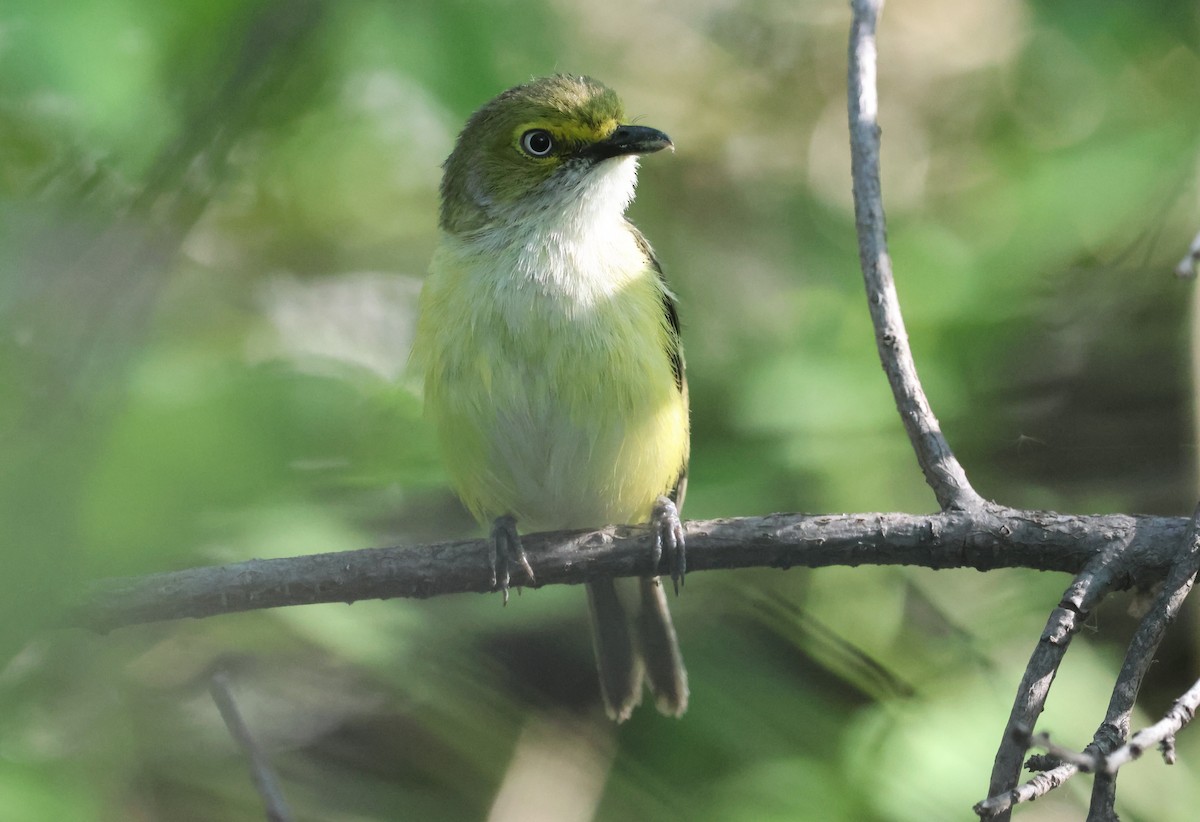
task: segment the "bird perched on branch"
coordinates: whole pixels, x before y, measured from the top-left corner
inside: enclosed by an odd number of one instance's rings
[[[678,512],[683,500],[689,451],[688,399],[675,299],[645,238],[623,215],[634,195],[639,156],[674,147],[666,134],[651,127],[627,124],[618,95],[590,77],[555,75],[512,88],[484,105],[469,118],[444,166],[440,220],[441,238],[422,292],[415,355],[425,370],[425,401],[452,481],[466,506],[482,522],[492,524],[496,586],[507,593],[512,572],[534,578],[516,531],[582,528],[650,521],[677,586],[684,572],[683,533]],[[631,626],[612,579],[586,584],[602,693],[609,716],[623,721],[640,701],[644,676],[662,713],[681,716],[688,702],[687,680],[662,585],[656,576],[639,580],[638,613]]]

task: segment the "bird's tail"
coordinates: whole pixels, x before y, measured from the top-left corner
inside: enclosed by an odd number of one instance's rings
[[[624,609],[617,594],[615,581],[611,579],[598,579],[586,584],[596,660],[604,704],[609,717],[619,722],[628,719],[633,709],[640,703],[643,668],[641,657],[633,643]]]
[[[644,660],[646,676],[660,712],[669,716],[679,717],[686,711],[689,694],[687,676],[667,602],[665,591],[659,577],[646,577],[639,579],[640,609],[637,621],[638,638]]]
[[[608,715],[617,722],[625,721],[641,700],[641,683],[644,675],[654,696],[658,710],[666,715],[678,717],[686,710],[689,695],[687,677],[663,587],[657,576],[639,579],[640,607],[636,623],[637,641],[635,646],[623,605],[618,596],[614,580],[606,579],[588,582],[587,587],[595,652],[603,698]]]

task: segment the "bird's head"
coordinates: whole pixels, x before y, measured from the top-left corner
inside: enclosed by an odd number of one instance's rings
[[[667,135],[653,128],[625,123],[623,108],[615,92],[587,77],[557,75],[532,81],[506,91],[477,110],[468,121],[443,169],[441,227],[452,234],[465,234],[491,227],[511,226],[528,220],[577,219],[589,220],[606,213],[622,214],[632,198],[636,177],[636,156],[673,146]]]

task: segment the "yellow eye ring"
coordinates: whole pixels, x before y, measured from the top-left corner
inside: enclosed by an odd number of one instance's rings
[[[523,151],[532,157],[543,158],[551,154],[555,146],[554,140],[550,132],[543,129],[531,129],[523,133],[520,139],[520,145]]]

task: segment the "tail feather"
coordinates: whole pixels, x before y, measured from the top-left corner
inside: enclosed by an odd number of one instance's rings
[[[665,591],[658,577],[646,577],[639,580],[641,604],[637,620],[638,638],[645,666],[647,679],[660,712],[669,716],[679,717],[686,711],[689,694],[687,676],[667,602]]]
[[[633,643],[626,614],[617,594],[614,579],[600,579],[586,583],[596,660],[606,711],[611,718],[619,722],[626,720],[641,700],[641,683],[644,671],[642,660]]]

